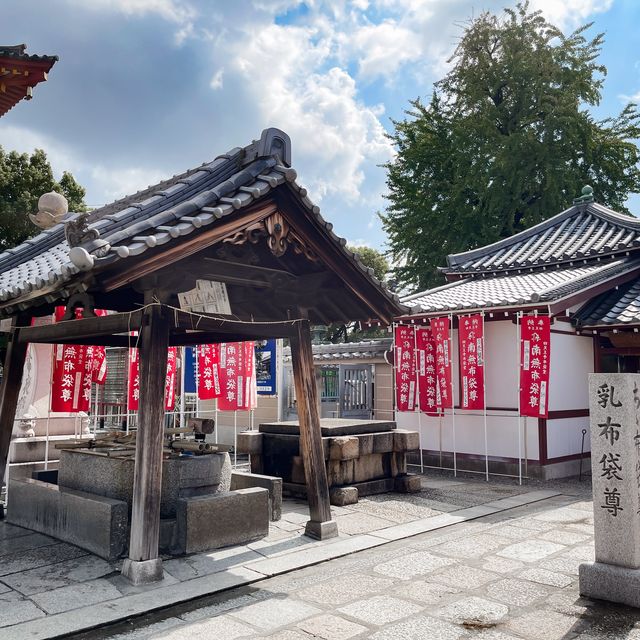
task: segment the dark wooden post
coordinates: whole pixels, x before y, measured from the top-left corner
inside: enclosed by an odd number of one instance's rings
[[[319,539],[323,539],[338,536],[337,524],[331,518],[328,484],[321,435],[320,421],[318,407],[318,390],[314,368],[309,321],[301,320],[296,323],[294,332],[290,337],[294,379],[300,432],[300,445],[304,468],[310,514],[310,520],[306,526],[306,534]]]
[[[15,414],[21,389],[22,377],[28,347],[27,343],[20,342],[18,338],[19,326],[28,326],[31,317],[21,315],[14,318],[12,332],[10,336],[5,359],[2,384],[0,390],[0,488],[4,479],[7,465],[11,439],[15,418]]]
[[[162,474],[162,455],[165,407],[164,398],[170,323],[168,310],[160,305],[153,305],[146,310],[140,337],[140,388],[139,417],[137,433],[129,557],[124,563],[122,572],[134,585],[161,580],[163,576],[162,565],[158,552]]]

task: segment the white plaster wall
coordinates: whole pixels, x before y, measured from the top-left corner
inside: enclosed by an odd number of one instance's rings
[[[588,408],[588,374],[594,372],[594,361],[593,340],[591,336],[583,336],[552,333],[551,338],[551,359],[549,409],[551,411]],[[552,327],[565,330],[571,326],[566,323],[557,323]]]
[[[589,416],[584,417],[551,420],[547,420],[547,458],[554,458],[572,455],[579,454],[581,450],[582,429],[588,429],[585,438],[585,452],[590,451],[589,424]]]
[[[489,456],[515,458],[526,456],[533,460],[539,459],[537,420],[528,419],[526,427],[526,439],[524,418],[518,422],[517,413],[518,360],[517,331],[515,324],[510,320],[485,322],[485,364],[487,406],[495,408],[487,411],[487,448]],[[424,449],[439,450],[441,440],[443,451],[454,451],[454,430],[450,413],[440,419],[414,413],[397,413],[398,427],[419,430],[421,434],[421,444]],[[455,448],[457,452],[481,455],[485,455],[484,418],[482,412],[463,411],[458,409],[455,416]],[[454,350],[453,369],[456,401],[459,401],[458,384],[458,344],[457,331],[453,331]]]

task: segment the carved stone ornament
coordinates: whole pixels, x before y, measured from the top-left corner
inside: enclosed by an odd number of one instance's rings
[[[80,213],[74,218],[65,223],[65,235],[70,248],[77,247],[85,243],[98,239],[100,235],[98,230],[89,228],[88,223],[89,213]]]
[[[30,413],[25,413],[20,419],[18,426],[18,431],[16,437],[27,438],[35,437],[36,416]]]
[[[37,226],[42,229],[48,229],[59,223],[68,214],[68,203],[66,199],[63,195],[56,192],[50,192],[42,195],[38,201],[38,213],[29,215],[30,220]]]

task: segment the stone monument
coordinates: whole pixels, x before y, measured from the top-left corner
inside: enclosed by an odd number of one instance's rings
[[[582,564],[579,569],[579,585],[581,595],[640,608],[640,374],[590,374],[589,381],[591,448],[595,544],[595,562]]]

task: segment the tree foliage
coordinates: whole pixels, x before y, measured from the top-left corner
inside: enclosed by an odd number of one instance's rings
[[[383,330],[377,328],[363,329],[359,328],[359,323],[352,323],[348,324],[340,323],[334,323],[327,327],[321,341],[333,343],[350,342],[366,340],[385,335]],[[389,269],[389,264],[383,253],[374,248],[363,246],[357,247],[349,246],[348,249],[356,253],[364,265],[369,268],[373,269],[375,277],[382,282],[386,282]]]
[[[78,212],[87,210],[84,201],[85,189],[79,185],[70,173],[64,172],[59,182],[54,179],[53,172],[44,151],[37,148],[31,155],[26,153],[20,154],[14,151],[6,152],[0,146],[0,252],[13,247],[40,231],[29,220],[28,213],[37,213],[37,203],[40,196],[46,192],[55,191],[61,193],[67,198],[70,211]]]
[[[387,232],[394,261],[401,265],[393,271],[402,285],[423,288],[441,283],[436,268],[446,263],[446,255],[494,242],[534,225],[566,208],[586,183],[592,185],[597,200],[618,211],[627,212],[625,202],[630,192],[640,192],[639,152],[634,140],[640,138],[640,115],[632,103],[616,117],[597,121],[588,108],[599,104],[606,68],[597,61],[603,40],[602,33],[590,39],[585,35],[591,23],[566,36],[525,3],[506,10],[501,17],[486,12],[469,23],[450,61],[452,70],[436,84],[429,104],[414,99],[405,120],[395,121],[392,137],[398,155],[386,165],[389,206],[381,218]]]

